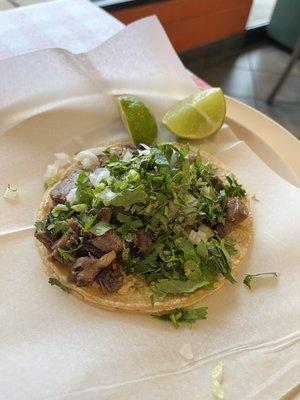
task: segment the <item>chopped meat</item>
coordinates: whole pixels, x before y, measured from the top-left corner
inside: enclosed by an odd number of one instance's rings
[[[83,227],[76,218],[71,218],[67,221],[69,226],[77,235],[81,236],[84,236],[85,234],[84,228]]]
[[[99,166],[102,167],[103,167],[108,160],[108,156],[105,154],[101,154],[97,156],[97,157],[99,161]]]
[[[97,277],[102,290],[104,294],[108,294],[113,293],[119,290],[123,284],[124,279],[122,271],[122,264],[116,261],[114,261],[110,266],[100,271]]]
[[[227,235],[233,230],[236,225],[236,224],[228,222],[226,222],[225,225],[221,224],[218,224],[215,228],[219,234],[219,235],[223,237]]]
[[[122,214],[130,216],[133,214],[128,210],[128,212],[124,207],[120,206],[114,206],[116,207],[112,207],[112,216],[116,218],[119,213]]]
[[[216,229],[221,236],[225,236],[231,232],[235,227],[237,225],[247,218],[249,214],[249,211],[247,207],[238,197],[228,199],[225,210],[226,214],[225,224],[217,224]]]
[[[189,163],[191,164],[195,161],[197,156],[196,155],[195,153],[191,153],[188,155]]]
[[[76,182],[79,172],[79,170],[75,170],[66,178],[51,190],[50,195],[51,199],[56,203],[65,203],[66,201],[66,197],[70,191],[70,190],[75,188],[76,186]]]
[[[100,221],[108,222],[109,224],[112,214],[112,210],[108,207],[103,207],[99,210],[98,214],[98,218],[99,216]]]
[[[145,255],[148,251],[152,244],[152,237],[150,233],[145,231],[139,231],[135,233],[133,240],[134,248],[137,249],[137,252],[143,255]]]
[[[77,286],[87,286],[92,284],[96,276],[100,270],[109,266],[116,257],[115,251],[113,251],[104,255],[100,259],[88,257],[82,257],[78,258],[74,264],[71,269],[71,276],[75,282]]]
[[[109,230],[104,234],[100,236],[98,236],[91,240],[91,243],[96,247],[105,253],[110,251],[113,250],[117,253],[121,251],[123,248],[123,242],[114,230]]]
[[[51,253],[51,257],[59,262],[64,265],[70,265],[70,262],[61,257],[60,252],[59,254],[59,249],[68,250],[72,248],[77,247],[80,243],[80,239],[76,233],[66,233],[62,235],[62,237],[55,242],[54,243],[51,248],[52,252]]]
[[[83,241],[83,245],[79,250],[77,254],[81,256],[92,256],[98,258],[99,258],[105,253],[92,244],[90,239],[85,239],[84,237]]]
[[[133,155],[138,155],[138,150],[136,149],[141,148],[133,144],[127,144],[123,147],[130,150]]]
[[[211,183],[214,188],[218,191],[219,191],[223,188],[223,184],[222,180],[218,177],[217,176],[213,176],[211,179]]]
[[[53,242],[49,234],[46,232],[36,230],[34,234],[35,237],[42,243],[43,243],[46,248],[50,251],[53,244]]]
[[[76,246],[80,243],[78,235],[74,233],[66,233],[62,235],[62,237],[55,242],[52,247],[53,250],[59,248],[69,249]]]
[[[249,213],[247,206],[237,197],[233,197],[235,198],[232,198],[227,201],[226,210],[226,222],[231,222],[237,224],[241,222],[248,217]]]

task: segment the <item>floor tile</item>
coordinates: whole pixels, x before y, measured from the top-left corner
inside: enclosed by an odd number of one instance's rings
[[[199,76],[211,85],[214,86],[219,86],[223,89],[224,93],[229,95],[234,96],[245,98],[250,98],[254,96],[252,80],[250,71],[233,68],[234,69],[229,68],[213,67],[200,72]]]
[[[249,59],[250,67],[255,70],[264,72],[281,73],[286,66],[290,58],[290,54],[273,45],[267,44],[249,51],[247,54]],[[300,61],[298,61],[290,73],[292,75],[296,75],[300,76]]]
[[[3,11],[9,9],[14,8],[14,7],[11,3],[6,0],[0,0],[0,11]]]
[[[248,55],[246,52],[236,56],[224,59],[220,64],[221,67],[232,68],[244,69],[248,70],[250,69],[250,65],[248,57]]]
[[[252,71],[253,80],[254,82],[255,98],[265,100],[271,91],[278,80],[280,76],[275,74],[269,73],[265,73],[254,71]],[[292,102],[290,103],[300,102],[300,76],[291,75],[286,79],[281,88],[276,96],[276,100],[286,103]]]
[[[275,101],[273,105],[268,105],[263,101],[258,100],[256,103],[256,108],[276,121],[283,126],[293,134],[300,139],[300,103],[295,105],[280,103],[282,102]]]

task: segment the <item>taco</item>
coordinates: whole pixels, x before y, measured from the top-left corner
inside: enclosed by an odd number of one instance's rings
[[[56,279],[73,294],[94,306],[107,309],[146,313],[163,313],[174,309],[192,306],[221,287],[226,279],[234,284],[236,268],[247,251],[251,240],[253,227],[248,198],[245,190],[230,171],[214,157],[188,145],[166,144],[147,146],[142,144],[137,146],[123,142],[82,152],[76,155],[68,167],[61,168],[57,176],[58,181],[46,191],[39,210],[35,236],[38,240],[41,257],[48,276]]]

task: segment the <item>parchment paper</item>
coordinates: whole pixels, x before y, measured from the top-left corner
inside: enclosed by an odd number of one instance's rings
[[[157,20],[149,17],[129,26],[90,53],[77,56],[62,50],[48,50],[20,56],[0,63],[0,76],[7,76],[0,83],[0,149],[1,193],[9,182],[19,189],[20,197],[14,204],[0,198],[0,286],[0,399],[53,399],[84,400],[107,399],[212,399],[210,384],[212,366],[218,361],[223,360],[225,399],[277,399],[294,390],[299,380],[299,277],[300,191],[276,175],[242,142],[237,140],[230,128],[226,126],[203,146],[216,154],[235,172],[251,194],[255,194],[260,201],[252,204],[255,223],[254,241],[247,258],[239,270],[238,281],[242,281],[245,274],[272,271],[280,273],[279,279],[260,279],[251,292],[241,284],[226,284],[221,291],[203,302],[209,309],[208,320],[199,322],[191,331],[186,328],[176,330],[170,325],[149,317],[98,310],[49,285],[43,272],[33,236],[32,226],[41,196],[44,171],[56,152],[74,152],[86,147],[92,147],[104,140],[119,140],[127,137],[119,118],[113,94],[134,93],[146,102],[159,120],[168,107],[195,90],[195,86],[177,57]],[[183,358],[178,351],[184,343],[191,343],[194,357],[191,361]],[[160,128],[160,140],[173,140]]]

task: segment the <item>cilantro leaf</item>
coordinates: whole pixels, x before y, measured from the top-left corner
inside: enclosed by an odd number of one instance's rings
[[[194,323],[198,320],[206,319],[207,313],[207,307],[199,307],[201,308],[191,309],[176,309],[168,313],[166,313],[158,315],[156,314],[152,315],[152,317],[162,320],[166,321],[170,321],[176,329],[180,326],[181,323],[186,323],[189,325],[190,329]]]
[[[190,280],[168,279],[160,279],[156,282],[153,282],[150,287],[154,293],[161,294],[187,294],[192,293],[196,290],[206,285],[208,282],[204,280],[199,282],[195,282]]]
[[[273,276],[278,277],[278,274],[275,272],[265,272],[267,273],[250,274],[246,275],[246,276],[243,281],[244,285],[246,285],[249,289],[253,288],[251,286],[253,278],[267,275],[269,276]]]
[[[48,283],[53,286],[54,285],[59,287],[64,291],[68,293],[70,292],[70,289],[59,281],[59,279],[51,277],[50,279],[49,277]]]

